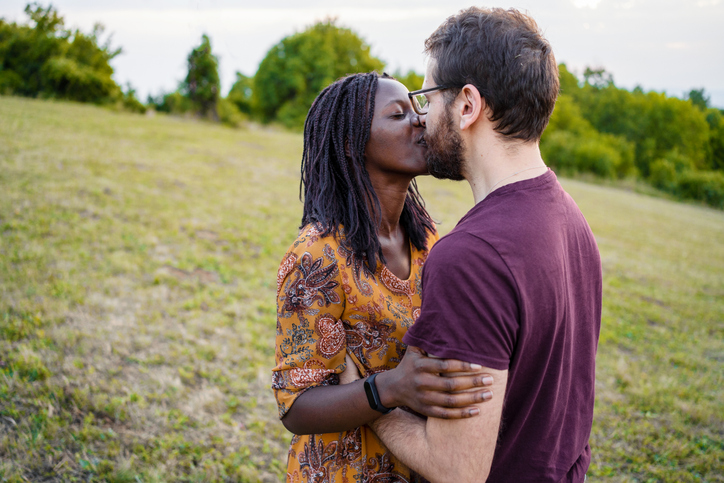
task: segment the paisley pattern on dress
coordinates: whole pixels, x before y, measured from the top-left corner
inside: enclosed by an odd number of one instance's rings
[[[289,253],[284,259],[280,265],[277,276],[277,298],[279,295],[281,290],[282,282],[286,277],[292,270],[297,260],[297,256],[293,253]]]
[[[305,482],[314,483],[323,483],[329,481],[329,468],[327,464],[335,460],[337,449],[337,441],[333,441],[325,446],[323,439],[320,437],[319,441],[316,440],[317,435],[311,435],[309,442],[304,443],[303,450],[298,457],[299,465],[301,469],[301,474]]]
[[[317,320],[316,329],[320,337],[317,347],[318,353],[327,358],[332,357],[344,348],[345,340],[345,330],[342,321],[326,315]]]
[[[399,363],[407,348],[401,339],[420,311],[419,281],[423,264],[428,252],[411,247],[411,272],[408,280],[400,280],[379,262],[375,272],[370,271],[363,261],[332,236],[322,236],[319,228],[305,227],[280,263],[277,284],[277,309],[276,366],[273,370],[272,385],[277,402],[280,418],[284,417],[299,396],[311,388],[339,384],[339,376],[346,367],[346,354],[350,355],[361,374],[368,375],[392,369]],[[368,426],[362,426],[350,431],[325,434],[293,436],[288,457],[287,482],[346,483],[414,483],[417,477],[388,451]],[[435,233],[428,238],[428,250],[437,239]]]
[[[295,266],[292,273],[296,279],[285,288],[284,310],[292,312],[302,311],[311,308],[315,301],[320,307],[341,301],[339,294],[334,290],[339,284],[335,279],[338,274],[338,266],[333,263],[323,267],[324,258],[314,259],[310,253],[306,252],[301,256],[301,263]]]
[[[362,257],[355,255],[353,251],[344,245],[340,245],[338,249],[338,253],[345,258],[345,263],[346,267],[351,268],[353,275],[353,279],[357,287],[362,295],[368,296],[372,294],[372,286],[367,282],[371,279],[376,284],[374,275],[369,269],[366,262],[366,257]]]
[[[355,355],[359,361],[368,366],[372,359],[373,353],[383,351],[377,355],[384,358],[386,351],[390,343],[390,335],[394,332],[396,325],[394,321],[386,318],[381,320],[371,319],[364,318],[345,329],[347,346],[349,351]]]

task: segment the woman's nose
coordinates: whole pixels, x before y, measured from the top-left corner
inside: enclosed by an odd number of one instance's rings
[[[425,115],[420,115],[415,113],[412,118],[412,120],[413,126],[418,127],[425,127]]]

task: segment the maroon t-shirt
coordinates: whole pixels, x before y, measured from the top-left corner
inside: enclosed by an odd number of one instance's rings
[[[499,436],[488,482],[582,482],[590,461],[589,439],[594,407],[595,358],[601,321],[602,278],[598,248],[588,224],[572,198],[562,188],[551,170],[544,175],[501,187],[471,209],[450,233],[433,246],[423,270],[422,314],[402,340],[439,357],[454,358],[509,372]]]

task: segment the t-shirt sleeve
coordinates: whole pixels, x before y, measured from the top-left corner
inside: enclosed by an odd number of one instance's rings
[[[495,249],[485,241],[466,233],[454,233],[442,238],[431,251],[423,270],[421,315],[403,338],[406,344],[418,347],[437,357],[453,358],[500,370],[507,370],[515,347],[519,326],[519,313],[516,283],[508,267]]]
[[[298,238],[282,260],[277,277],[277,323],[275,356],[276,364],[273,370],[272,385],[277,402],[280,419],[284,416],[298,396],[311,387],[340,383],[338,374],[345,370],[346,337],[341,317],[344,311],[345,299],[336,258],[336,243],[332,237],[320,238],[312,228]]]

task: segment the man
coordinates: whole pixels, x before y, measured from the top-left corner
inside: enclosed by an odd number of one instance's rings
[[[600,327],[602,282],[600,260],[595,240],[581,212],[540,157],[539,140],[553,109],[559,88],[557,65],[550,47],[532,19],[514,10],[470,8],[448,19],[425,42],[429,59],[422,91],[426,98],[415,106],[425,123],[429,171],[437,177],[469,181],[476,203],[453,230],[433,247],[424,268],[422,314],[403,341],[438,357],[458,359],[483,366],[495,378],[492,401],[477,404],[478,416],[460,420],[422,419],[400,409],[378,419],[372,426],[393,454],[432,482],[583,482],[590,460],[589,438],[594,408],[595,355]]]

